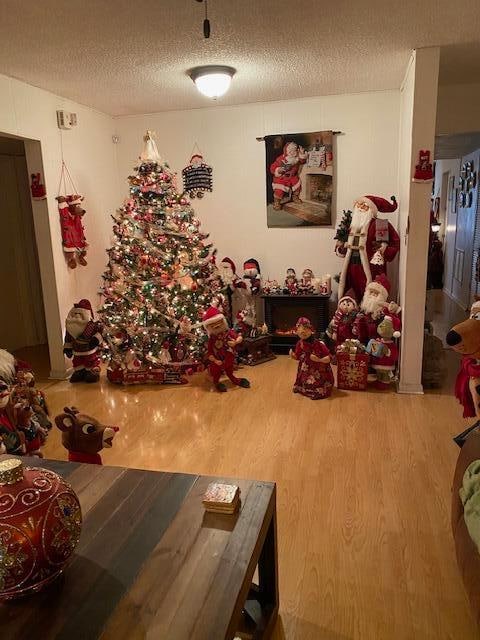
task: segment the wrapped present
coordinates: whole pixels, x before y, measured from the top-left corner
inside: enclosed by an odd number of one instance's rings
[[[352,355],[359,353],[365,353],[365,346],[357,339],[347,338],[342,344],[337,347],[337,353],[344,353]]]
[[[350,353],[341,349],[337,349],[337,388],[347,390],[364,390],[367,388],[369,359],[369,355],[360,351],[356,353]]]

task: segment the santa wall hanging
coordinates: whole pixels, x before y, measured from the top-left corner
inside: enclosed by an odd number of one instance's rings
[[[212,167],[205,162],[199,149],[197,153],[193,153],[189,163],[182,171],[184,193],[188,194],[190,198],[202,198],[205,192],[212,192]],[[195,145],[194,149],[199,147]]]
[[[73,269],[79,264],[83,266],[87,266],[86,255],[88,245],[86,241],[82,219],[86,212],[82,205],[84,197],[78,193],[70,173],[63,159],[62,164],[57,200],[60,217],[63,250],[69,267]]]

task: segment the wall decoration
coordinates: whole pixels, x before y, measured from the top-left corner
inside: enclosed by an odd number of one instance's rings
[[[41,180],[41,173],[36,173],[31,175],[31,191],[32,199],[39,200],[46,199],[46,190],[44,185]]]
[[[212,167],[205,163],[202,155],[200,153],[192,155],[189,164],[182,171],[184,193],[188,194],[190,198],[201,198],[204,196],[204,192],[212,192]]]
[[[269,135],[265,137],[266,157],[266,179],[267,223],[270,228],[279,227],[332,226],[333,168],[333,131],[322,131],[320,132]]]
[[[431,155],[429,150],[420,150],[418,163],[415,168],[415,172],[412,181],[415,182],[428,182],[432,181],[434,177],[432,164],[430,161],[430,155]]]
[[[82,205],[85,196],[80,195],[76,188],[70,173],[64,161],[62,160],[60,179],[57,199],[60,220],[63,250],[66,258],[68,266],[72,269],[76,268],[78,264],[83,266],[87,266],[86,256],[88,245],[85,236],[82,219],[86,212]],[[67,186],[67,179],[70,184]]]
[[[473,190],[475,189],[477,181],[477,174],[474,168],[473,161],[468,161],[463,163],[460,172],[458,198],[458,206],[469,208],[473,205]]]

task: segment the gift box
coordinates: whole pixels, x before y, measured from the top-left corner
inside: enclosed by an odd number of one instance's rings
[[[369,360],[369,355],[365,353],[348,353],[337,351],[337,388],[347,390],[365,390],[367,387]]]

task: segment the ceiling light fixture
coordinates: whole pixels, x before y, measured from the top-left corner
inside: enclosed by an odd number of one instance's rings
[[[208,97],[215,99],[225,94],[228,90],[230,86],[231,80],[236,71],[233,67],[218,65],[209,65],[207,66],[196,67],[188,72],[189,75],[199,91],[199,92]]]

